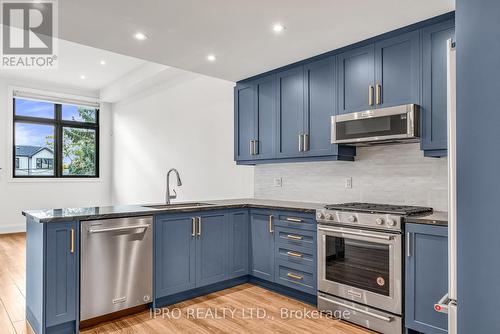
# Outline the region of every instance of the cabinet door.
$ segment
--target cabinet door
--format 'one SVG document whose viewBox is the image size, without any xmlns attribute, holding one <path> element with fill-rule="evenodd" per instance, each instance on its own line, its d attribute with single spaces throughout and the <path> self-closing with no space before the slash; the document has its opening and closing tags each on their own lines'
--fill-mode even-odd
<svg viewBox="0 0 500 334">
<path fill-rule="evenodd" d="M 233 278 L 246 275 L 248 274 L 249 266 L 249 215 L 247 210 L 242 211 L 229 212 L 228 231 L 229 229 L 229 246 L 228 250 L 229 268 L 229 278 Z"/>
<path fill-rule="evenodd" d="M 255 82 L 255 103 L 256 109 L 255 114 L 256 118 L 255 123 L 255 138 L 257 141 L 256 153 L 253 159 L 270 159 L 275 157 L 276 137 L 276 123 L 277 119 L 276 110 L 276 75 L 272 75 L 264 78 L 260 79 Z"/>
<path fill-rule="evenodd" d="M 420 48 L 419 31 L 414 31 L 396 37 L 384 40 L 375 44 L 375 105 L 377 108 L 393 106 L 412 103 L 420 104 Z"/>
<path fill-rule="evenodd" d="M 422 45 L 423 83 L 421 115 L 422 119 L 422 129 L 421 148 L 426 151 L 429 150 L 447 150 L 447 40 L 455 36 L 454 20 L 451 20 L 422 29 Z"/>
<path fill-rule="evenodd" d="M 405 316 L 405 327 L 428 334 L 447 333 L 447 318 L 446 314 L 436 312 L 433 307 L 436 302 L 448 292 L 448 257 L 447 228 L 436 226 L 412 224 L 406 224 L 407 239 L 406 242 L 409 242 L 406 259 Z"/>
<path fill-rule="evenodd" d="M 166 296 L 191 289 L 195 287 L 195 242 L 194 227 L 191 216 L 163 215 L 155 217 L 155 232 L 154 236 L 155 244 L 155 298 Z"/>
<path fill-rule="evenodd" d="M 235 108 L 234 106 L 235 114 L 235 160 L 250 160 L 254 157 L 251 153 L 251 141 L 256 139 L 255 136 L 255 110 L 254 105 L 255 101 L 254 86 L 251 84 L 238 84 L 235 88 Z"/>
<path fill-rule="evenodd" d="M 339 98 L 339 107 L 338 112 L 341 114 L 366 110 L 373 108 L 374 100 L 374 46 L 371 45 L 349 51 L 338 56 L 338 76 Z M 369 99 L 371 90 L 372 99 Z"/>
<path fill-rule="evenodd" d="M 274 281 L 274 236 L 273 227 L 269 220 L 272 219 L 271 213 L 261 213 L 253 212 L 251 215 L 251 223 L 250 227 L 251 231 L 251 272 L 250 274 L 256 277 L 270 281 Z"/>
<path fill-rule="evenodd" d="M 78 251 L 79 230 L 76 222 L 68 223 L 51 223 L 46 225 L 46 266 L 45 270 L 46 274 L 46 326 L 49 327 L 71 321 L 75 321 L 77 317 L 77 311 L 78 279 L 77 275 L 78 261 Z"/>
<path fill-rule="evenodd" d="M 302 156 L 303 152 L 299 148 L 300 135 L 303 134 L 304 104 L 304 75 L 303 66 L 277 74 L 278 96 L 278 156 L 283 157 L 293 157 Z"/>
<path fill-rule="evenodd" d="M 228 238 L 227 231 L 227 215 L 224 213 L 218 213 L 214 212 L 199 216 L 198 231 L 196 246 L 196 287 L 198 287 L 222 281 L 227 278 L 227 242 Z"/>
<path fill-rule="evenodd" d="M 318 156 L 335 154 L 337 146 L 331 143 L 331 118 L 335 113 L 336 90 L 335 79 L 335 58 L 329 58 L 324 60 L 312 63 L 305 66 L 305 115 L 304 119 L 305 129 L 304 133 L 308 135 L 305 155 L 310 156 Z"/>
</svg>

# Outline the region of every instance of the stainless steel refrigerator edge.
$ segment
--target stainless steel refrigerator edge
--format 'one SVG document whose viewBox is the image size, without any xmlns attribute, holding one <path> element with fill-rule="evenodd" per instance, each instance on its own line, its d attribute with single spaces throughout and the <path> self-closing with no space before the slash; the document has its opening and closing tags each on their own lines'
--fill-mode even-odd
<svg viewBox="0 0 500 334">
<path fill-rule="evenodd" d="M 128 218 L 88 221 L 81 222 L 81 304 L 80 317 L 82 321 L 152 302 L 152 235 L 153 221 L 152 217 L 137 217 L 135 218 Z"/>
<path fill-rule="evenodd" d="M 456 231 L 457 227 L 457 216 L 456 171 L 456 76 L 456 52 L 454 44 L 452 40 L 448 40 L 447 65 L 448 63 L 447 81 L 448 100 L 447 98 L 448 127 L 448 202 L 448 261 L 449 265 L 448 274 L 449 279 L 448 304 L 448 334 L 457 334 L 457 235 Z"/>
</svg>

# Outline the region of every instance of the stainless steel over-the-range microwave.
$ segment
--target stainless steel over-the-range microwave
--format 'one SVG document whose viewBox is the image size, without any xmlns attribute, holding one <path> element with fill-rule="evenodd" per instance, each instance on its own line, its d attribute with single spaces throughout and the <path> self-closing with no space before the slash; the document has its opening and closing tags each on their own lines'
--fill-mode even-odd
<svg viewBox="0 0 500 334">
<path fill-rule="evenodd" d="M 419 126 L 420 128 L 419 115 L 420 109 L 418 105 L 414 104 L 406 104 L 397 106 L 339 115 L 331 117 L 331 143 L 336 144 L 345 144 L 362 146 L 369 145 L 389 143 L 410 142 L 418 142 L 420 135 Z"/>
</svg>

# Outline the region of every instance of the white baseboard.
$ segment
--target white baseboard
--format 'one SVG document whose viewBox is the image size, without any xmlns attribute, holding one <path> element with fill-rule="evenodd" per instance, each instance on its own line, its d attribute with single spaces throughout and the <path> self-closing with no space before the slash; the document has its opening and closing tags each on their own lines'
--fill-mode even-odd
<svg viewBox="0 0 500 334">
<path fill-rule="evenodd" d="M 26 230 L 26 225 L 24 224 L 18 224 L 6 225 L 0 224 L 0 234 L 4 234 L 21 232 L 25 232 Z"/>
</svg>

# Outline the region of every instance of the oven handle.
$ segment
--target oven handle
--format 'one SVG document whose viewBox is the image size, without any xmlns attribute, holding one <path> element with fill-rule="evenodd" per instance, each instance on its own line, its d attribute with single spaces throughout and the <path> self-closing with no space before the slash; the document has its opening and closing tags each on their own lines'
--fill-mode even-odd
<svg viewBox="0 0 500 334">
<path fill-rule="evenodd" d="M 355 307 L 329 299 L 325 298 L 321 296 L 318 296 L 318 298 L 323 300 L 326 302 L 335 304 L 339 306 L 347 308 L 366 315 L 376 318 L 383 321 L 390 322 L 393 320 L 393 317 L 387 317 L 370 312 L 365 310 L 359 309 Z"/>
<path fill-rule="evenodd" d="M 343 230 L 339 229 L 330 228 L 318 227 L 318 231 L 319 230 L 327 232 L 332 232 L 344 234 L 360 236 L 379 239 L 386 240 L 391 240 L 395 237 L 392 235 L 382 235 L 363 232 L 359 232 Z"/>
</svg>

